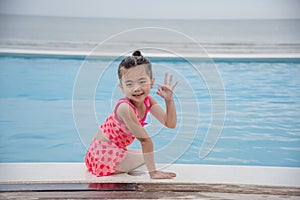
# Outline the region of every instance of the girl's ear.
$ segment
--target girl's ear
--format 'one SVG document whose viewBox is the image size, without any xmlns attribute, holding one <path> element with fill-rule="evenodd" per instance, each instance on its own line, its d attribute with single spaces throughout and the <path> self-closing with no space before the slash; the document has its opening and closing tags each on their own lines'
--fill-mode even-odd
<svg viewBox="0 0 300 200">
<path fill-rule="evenodd" d="M 155 78 L 152 78 L 151 83 L 151 89 L 153 89 L 155 80 Z"/>
<path fill-rule="evenodd" d="M 123 91 L 123 86 L 120 82 L 118 85 L 121 90 Z"/>
</svg>

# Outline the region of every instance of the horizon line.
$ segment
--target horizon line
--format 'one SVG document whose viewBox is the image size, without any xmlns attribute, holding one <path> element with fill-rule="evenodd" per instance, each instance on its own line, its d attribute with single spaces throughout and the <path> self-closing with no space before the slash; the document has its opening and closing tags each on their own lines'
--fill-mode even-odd
<svg viewBox="0 0 300 200">
<path fill-rule="evenodd" d="M 241 20 L 239 21 L 248 20 L 258 20 L 256 21 L 263 20 L 300 20 L 300 18 L 287 17 L 285 18 L 154 18 L 138 17 L 132 18 L 134 17 L 116 17 L 96 16 L 75 16 L 51 15 L 45 15 L 25 14 L 5 13 L 0 13 L 0 16 L 10 16 L 37 17 L 42 17 L 65 18 L 72 18 L 77 19 L 75 18 L 86 19 L 112 19 L 131 20 L 180 20 L 184 21 L 189 20 L 193 21 L 200 20 Z"/>
</svg>

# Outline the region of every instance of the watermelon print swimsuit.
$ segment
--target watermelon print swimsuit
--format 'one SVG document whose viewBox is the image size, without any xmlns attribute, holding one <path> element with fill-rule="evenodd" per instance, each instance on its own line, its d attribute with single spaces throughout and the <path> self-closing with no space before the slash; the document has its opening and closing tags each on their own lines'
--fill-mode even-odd
<svg viewBox="0 0 300 200">
<path fill-rule="evenodd" d="M 108 117 L 101 125 L 100 128 L 103 134 L 110 140 L 109 142 L 97 140 L 98 139 L 94 138 L 90 145 L 85 157 L 85 163 L 89 172 L 97 176 L 107 176 L 115 173 L 117 167 L 126 156 L 127 152 L 127 147 L 133 142 L 135 138 L 133 134 L 129 130 L 125 123 L 118 118 L 116 113 L 118 106 L 122 103 L 127 103 L 134 111 L 134 112 L 142 126 L 146 125 L 145 120 L 148 112 L 151 106 L 150 98 L 147 96 L 144 101 L 146 108 L 145 114 L 142 120 L 134 105 L 126 98 L 121 98 L 117 103 L 112 113 Z"/>
</svg>

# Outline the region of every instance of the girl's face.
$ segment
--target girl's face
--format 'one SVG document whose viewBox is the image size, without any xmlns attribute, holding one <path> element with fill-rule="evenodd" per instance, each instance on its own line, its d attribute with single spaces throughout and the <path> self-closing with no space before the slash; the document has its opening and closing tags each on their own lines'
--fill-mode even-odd
<svg viewBox="0 0 300 200">
<path fill-rule="evenodd" d="M 144 102 L 145 97 L 149 95 L 150 91 L 153 87 L 154 83 L 154 78 L 151 80 L 149 75 L 147 74 L 147 70 L 145 65 L 140 65 L 135 67 L 127 69 L 123 68 L 122 73 L 122 78 L 119 85 L 126 97 L 132 101 L 133 102 L 137 103 Z"/>
</svg>

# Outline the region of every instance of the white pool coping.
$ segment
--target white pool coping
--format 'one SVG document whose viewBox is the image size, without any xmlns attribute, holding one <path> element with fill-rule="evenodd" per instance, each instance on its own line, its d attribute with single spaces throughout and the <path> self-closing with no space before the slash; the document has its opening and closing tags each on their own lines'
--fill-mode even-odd
<svg viewBox="0 0 300 200">
<path fill-rule="evenodd" d="M 158 180 L 150 179 L 147 173 L 140 176 L 131 176 L 127 174 L 122 174 L 103 177 L 97 177 L 87 172 L 84 163 L 0 163 L 0 184 L 13 184 L 36 183 L 174 183 L 189 184 L 193 183 L 206 184 L 227 184 L 250 185 L 275 186 L 298 187 L 300 186 L 300 168 L 280 167 L 245 166 L 213 165 L 186 164 L 158 165 L 161 169 L 163 167 L 165 171 L 177 172 L 177 177 L 169 180 Z M 145 166 L 142 166 L 139 170 L 145 171 Z"/>
<path fill-rule="evenodd" d="M 296 59 L 300 59 L 300 53 L 230 53 L 232 52 L 224 53 L 208 53 L 206 54 L 202 53 L 200 54 L 196 52 L 191 52 L 189 53 L 183 53 L 182 56 L 186 58 L 191 59 L 196 58 L 194 59 L 202 58 L 207 59 L 209 58 L 217 60 L 220 59 L 239 59 L 243 60 L 243 59 L 247 60 L 251 59 L 260 60 L 277 59 L 275 60 Z M 91 51 L 86 51 L 82 50 L 82 51 L 76 50 L 78 51 L 62 50 L 48 50 L 40 49 L 42 50 L 34 49 L 16 49 L 0 48 L 0 54 L 9 55 L 18 54 L 16 55 L 31 56 L 33 55 L 38 56 L 51 56 L 62 57 L 60 56 L 69 57 L 86 57 L 91 55 Z M 111 52 L 93 52 L 93 57 L 117 57 L 123 54 L 120 52 Z M 161 58 L 176 58 L 179 56 L 170 54 L 156 53 L 148 53 L 146 57 Z"/>
</svg>

